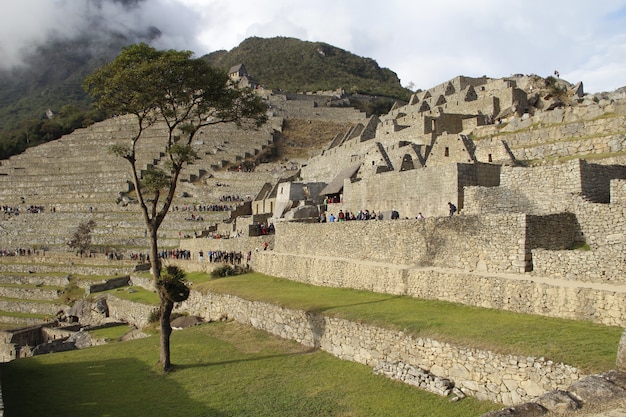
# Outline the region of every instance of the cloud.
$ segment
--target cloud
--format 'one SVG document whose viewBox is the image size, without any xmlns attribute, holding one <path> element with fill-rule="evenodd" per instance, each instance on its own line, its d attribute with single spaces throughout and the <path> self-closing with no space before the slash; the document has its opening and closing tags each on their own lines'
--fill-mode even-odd
<svg viewBox="0 0 626 417">
<path fill-rule="evenodd" d="M 626 84 L 626 0 L 608 0 L 590 2 L 586 0 L 527 0 L 523 2 L 504 2 L 496 0 L 440 0 L 436 2 L 409 2 L 402 0 L 375 1 L 371 0 L 319 0 L 315 2 L 296 0 L 111 0 L 22 0 L 3 5 L 4 24 L 0 26 L 0 65 L 16 65 L 30 48 L 52 37 L 70 37 L 85 33 L 110 30 L 142 30 L 150 26 L 158 27 L 163 35 L 154 46 L 162 48 L 189 49 L 200 55 L 223 49 L 230 50 L 250 36 L 268 37 L 283 36 L 327 43 L 374 60 L 397 73 L 404 85 L 412 83 L 420 88 L 430 88 L 458 75 L 502 77 L 517 73 L 547 75 L 558 69 L 562 77 L 572 82 L 584 81 L 586 91 L 611 91 Z"/>
</svg>

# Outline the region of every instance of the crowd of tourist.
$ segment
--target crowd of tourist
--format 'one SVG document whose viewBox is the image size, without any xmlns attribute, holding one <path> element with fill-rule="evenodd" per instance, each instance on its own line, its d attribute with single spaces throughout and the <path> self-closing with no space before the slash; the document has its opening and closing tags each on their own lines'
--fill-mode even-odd
<svg viewBox="0 0 626 417">
<path fill-rule="evenodd" d="M 38 250 L 33 249 L 29 248 L 17 248 L 15 249 L 0 249 L 0 256 L 32 256 L 39 255 L 40 251 Z"/>
<path fill-rule="evenodd" d="M 219 198 L 220 202 L 238 202 L 251 201 L 251 197 L 249 195 L 245 198 L 239 195 L 224 195 Z"/>
<path fill-rule="evenodd" d="M 257 234 L 257 236 L 266 235 L 275 233 L 275 228 L 273 223 L 268 223 L 270 224 L 264 223 L 257 223 L 255 226 Z"/>
<path fill-rule="evenodd" d="M 25 212 L 28 213 L 40 213 L 44 212 L 44 206 L 38 205 L 30 205 L 23 209 L 19 206 L 15 206 L 3 205 L 1 206 L 2 213 L 9 216 L 18 215 Z"/>
<path fill-rule="evenodd" d="M 201 204 L 199 205 L 189 204 L 187 205 L 177 206 L 179 205 L 172 206 L 171 211 L 197 211 L 201 212 L 218 211 L 230 211 L 235 209 L 235 207 L 231 205 L 223 204 Z"/>
<path fill-rule="evenodd" d="M 201 264 L 205 260 L 211 263 L 227 263 L 233 265 L 241 265 L 244 258 L 243 252 L 239 251 L 233 251 L 209 250 L 205 252 L 201 250 L 198 253 L 198 259 Z M 249 262 L 251 258 L 251 251 L 246 256 L 246 261 Z"/>
<path fill-rule="evenodd" d="M 338 214 L 336 215 L 332 213 L 327 218 L 325 213 L 320 214 L 319 222 L 323 223 L 328 222 L 338 222 L 358 220 L 383 220 L 383 214 L 381 210 L 378 214 L 375 211 L 369 212 L 369 210 L 359 210 L 355 215 L 353 212 L 347 211 L 344 214 L 343 210 L 339 210 Z M 392 219 L 394 212 L 397 213 L 398 212 L 394 210 L 392 213 Z"/>
</svg>

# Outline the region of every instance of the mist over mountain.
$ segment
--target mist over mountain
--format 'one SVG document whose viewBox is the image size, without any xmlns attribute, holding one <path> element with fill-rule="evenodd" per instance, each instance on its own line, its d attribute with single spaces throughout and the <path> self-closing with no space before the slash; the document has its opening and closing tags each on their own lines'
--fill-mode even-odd
<svg viewBox="0 0 626 417">
<path fill-rule="evenodd" d="M 154 26 L 131 25 L 133 18 L 147 3 L 143 0 L 97 0 L 95 9 L 72 11 L 83 19 L 68 18 L 68 31 L 49 29 L 46 35 L 31 34 L 28 41 L 16 39 L 15 43 L 25 45 L 19 52 L 13 51 L 0 69 L 0 159 L 22 151 L 28 147 L 60 137 L 76 128 L 96 121 L 105 115 L 88 114 L 91 101 L 80 85 L 84 77 L 116 57 L 124 46 L 140 42 L 145 42 L 159 49 L 166 49 L 175 44 L 171 35 Z M 396 73 L 381 67 L 372 59 L 359 57 L 349 52 L 324 43 L 303 41 L 293 38 L 269 38 L 249 38 L 231 51 L 218 51 L 203 57 L 212 65 L 227 70 L 234 64 L 244 63 L 255 80 L 265 86 L 292 92 L 343 89 L 348 92 L 382 96 L 386 100 L 376 105 L 388 109 L 393 100 L 407 100 L 411 92 L 402 87 Z M 127 12 L 127 24 L 113 18 L 121 12 Z M 69 23 L 76 21 L 87 22 L 78 27 Z M 6 51 L 6 44 L 0 42 L 0 50 Z M 68 5 L 67 0 L 52 3 Z"/>
<path fill-rule="evenodd" d="M 80 85 L 84 77 L 119 54 L 123 46 L 142 41 L 149 42 L 158 37 L 160 32 L 155 28 L 151 28 L 147 33 L 109 33 L 108 37 L 92 37 L 84 35 L 70 40 L 52 39 L 34 49 L 27 55 L 22 58 L 21 65 L 0 71 L 0 130 L 10 130 L 16 128 L 23 119 L 38 119 L 44 117 L 49 108 L 54 114 L 66 105 L 73 105 L 82 108 L 87 108 L 90 102 Z"/>
</svg>

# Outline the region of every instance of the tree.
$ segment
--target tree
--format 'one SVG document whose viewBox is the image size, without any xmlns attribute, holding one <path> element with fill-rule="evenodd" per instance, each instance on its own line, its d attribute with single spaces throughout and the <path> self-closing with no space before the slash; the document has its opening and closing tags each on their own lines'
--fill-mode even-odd
<svg viewBox="0 0 626 417">
<path fill-rule="evenodd" d="M 96 224 L 94 220 L 90 220 L 85 222 L 81 222 L 73 234 L 68 244 L 69 248 L 75 249 L 79 252 L 81 256 L 91 248 L 91 233 Z"/>
<path fill-rule="evenodd" d="M 170 370 L 170 337 L 172 330 L 169 320 L 174 304 L 168 288 L 170 281 L 162 279 L 158 247 L 157 233 L 171 206 L 181 170 L 198 157 L 190 144 L 203 126 L 234 122 L 241 127 L 261 126 L 266 120 L 266 106 L 252 90 L 234 88 L 225 72 L 212 68 L 203 60 L 192 58 L 192 51 L 159 51 L 143 43 L 125 47 L 119 56 L 84 80 L 83 86 L 98 108 L 113 114 L 132 114 L 136 121 L 136 133 L 129 140 L 129 146 L 112 146 L 111 151 L 129 162 L 140 210 L 143 216 L 150 243 L 150 258 L 153 277 L 158 289 L 160 300 L 160 362 L 164 371 Z M 164 123 L 168 130 L 164 142 L 165 163 L 160 166 L 147 168 L 138 166 L 137 145 L 147 129 L 156 123 Z"/>
</svg>

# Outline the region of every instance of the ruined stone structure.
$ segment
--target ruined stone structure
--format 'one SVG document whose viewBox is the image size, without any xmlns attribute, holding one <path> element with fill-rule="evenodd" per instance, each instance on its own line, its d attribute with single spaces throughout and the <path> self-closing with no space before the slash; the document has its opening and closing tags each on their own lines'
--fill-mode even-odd
<svg viewBox="0 0 626 417">
<path fill-rule="evenodd" d="M 316 285 L 352 288 L 394 294 L 626 327 L 626 164 L 625 101 L 594 100 L 583 95 L 580 84 L 566 91 L 568 99 L 560 105 L 547 97 L 538 76 L 499 79 L 459 77 L 412 96 L 408 103 L 395 105 L 388 115 L 368 117 L 353 109 L 329 107 L 322 95 L 283 95 L 261 90 L 271 107 L 271 121 L 265 131 L 241 132 L 229 126 L 208 132 L 195 143 L 202 160 L 187 168 L 174 205 L 180 207 L 168 216 L 160 238 L 161 245 L 189 249 L 193 254 L 187 269 L 209 270 L 194 257 L 200 250 L 253 251 L 252 266 L 258 272 Z M 69 233 L 81 219 L 95 219 L 94 242 L 102 247 L 146 248 L 143 226 L 135 208 L 114 203 L 119 193 L 131 196 L 124 164 L 106 153 L 107 147 L 128 136 L 128 119 L 119 116 L 9 159 L 0 165 L 0 205 L 45 207 L 44 213 L 5 216 L 0 222 L 0 242 L 10 247 L 37 245 L 39 249 L 63 251 Z M 226 316 L 376 368 L 382 373 L 401 374 L 406 366 L 425 370 L 425 389 L 444 394 L 441 382 L 447 379 L 471 395 L 512 405 L 554 389 L 565 387 L 581 377 L 579 370 L 536 358 L 511 358 L 452 346 L 346 322 L 227 297 L 209 296 L 209 300 L 192 298 L 183 308 L 208 319 Z M 272 142 L 272 133 L 288 117 L 355 123 L 299 169 L 270 170 L 258 165 L 255 172 L 223 171 L 225 167 L 258 155 Z M 106 301 L 115 316 L 143 325 L 151 309 L 112 298 Z M 356 212 L 366 209 L 383 214 L 383 220 L 315 223 L 320 213 Z M 226 211 L 197 211 L 199 204 L 220 204 L 222 195 L 242 195 L 246 201 Z M 157 126 L 148 145 L 145 166 L 159 163 L 161 146 Z M 254 236 L 255 225 L 265 221 L 275 221 L 276 236 Z M 450 218 L 446 203 L 453 202 L 461 211 Z M 211 239 L 213 232 L 226 237 L 242 233 L 242 238 Z M 391 209 L 400 212 L 399 220 L 388 220 Z M 202 222 L 187 220 L 190 214 L 203 216 Z M 328 195 L 338 197 L 337 202 L 323 204 Z M 427 219 L 415 219 L 421 212 Z"/>
</svg>

